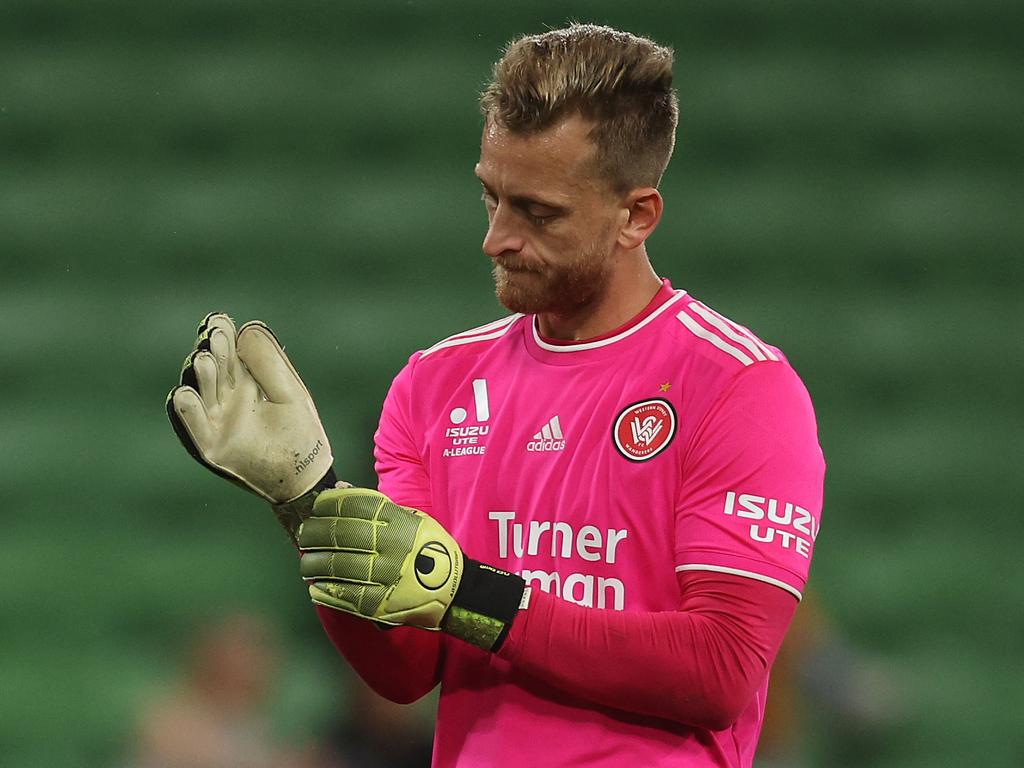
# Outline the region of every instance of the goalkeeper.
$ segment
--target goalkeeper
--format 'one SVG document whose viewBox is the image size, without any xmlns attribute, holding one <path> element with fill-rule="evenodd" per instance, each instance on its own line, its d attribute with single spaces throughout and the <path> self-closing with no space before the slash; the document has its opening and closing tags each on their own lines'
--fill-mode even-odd
<svg viewBox="0 0 1024 768">
<path fill-rule="evenodd" d="M 489 222 L 482 249 L 493 263 L 497 297 L 513 315 L 448 338 L 412 355 L 389 389 L 374 440 L 378 490 L 337 487 L 329 445 L 308 392 L 271 332 L 258 322 L 236 329 L 224 314 L 208 317 L 167 408 L 180 438 L 200 463 L 268 500 L 302 552 L 300 569 L 330 640 L 373 689 L 396 702 L 411 702 L 441 684 L 434 752 L 436 766 L 751 766 L 764 711 L 768 673 L 803 591 L 820 522 L 824 467 L 809 396 L 782 352 L 655 273 L 644 245 L 664 213 L 658 184 L 672 152 L 677 116 L 670 50 L 638 37 L 599 26 L 576 25 L 511 42 L 482 98 L 484 126 L 478 175 Z"/>
</svg>

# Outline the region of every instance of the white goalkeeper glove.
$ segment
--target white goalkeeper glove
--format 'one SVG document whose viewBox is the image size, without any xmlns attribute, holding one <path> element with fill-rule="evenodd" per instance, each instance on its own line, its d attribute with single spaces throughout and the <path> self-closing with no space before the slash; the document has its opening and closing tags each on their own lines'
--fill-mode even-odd
<svg viewBox="0 0 1024 768">
<path fill-rule="evenodd" d="M 299 524 L 308 516 L 317 492 L 335 485 L 331 448 L 311 396 L 271 330 L 260 321 L 247 322 L 236 332 L 232 320 L 224 313 L 211 313 L 200 323 L 195 349 L 185 360 L 178 385 L 167 395 L 166 408 L 172 427 L 186 449 L 201 465 L 269 501 L 294 541 Z"/>
</svg>

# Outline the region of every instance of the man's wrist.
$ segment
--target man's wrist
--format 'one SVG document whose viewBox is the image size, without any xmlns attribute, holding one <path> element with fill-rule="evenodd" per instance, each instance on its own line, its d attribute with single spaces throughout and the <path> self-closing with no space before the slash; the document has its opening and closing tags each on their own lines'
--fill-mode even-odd
<svg viewBox="0 0 1024 768">
<path fill-rule="evenodd" d="M 322 478 L 309 490 L 291 501 L 271 505 L 278 520 L 297 547 L 297 534 L 299 526 L 310 516 L 316 498 L 323 491 L 336 486 L 338 481 L 332 465 Z"/>
<path fill-rule="evenodd" d="M 485 650 L 495 652 L 501 647 L 523 602 L 526 591 L 525 581 L 519 576 L 465 557 L 463 571 L 458 590 L 441 623 L 441 629 L 447 633 Z"/>
</svg>

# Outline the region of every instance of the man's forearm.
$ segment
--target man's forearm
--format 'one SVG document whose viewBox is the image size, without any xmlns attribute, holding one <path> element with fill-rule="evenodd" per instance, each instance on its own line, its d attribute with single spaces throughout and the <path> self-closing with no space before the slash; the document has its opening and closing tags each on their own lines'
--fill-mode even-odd
<svg viewBox="0 0 1024 768">
<path fill-rule="evenodd" d="M 566 602 L 542 592 L 534 591 L 529 609 L 520 613 L 499 655 L 530 675 L 582 699 L 616 709 L 668 719 L 708 730 L 720 730 L 731 725 L 748 705 L 774 659 L 797 604 L 793 596 L 773 586 L 741 577 L 699 572 L 679 574 L 684 596 L 678 612 L 624 612 L 589 609 Z"/>
</svg>

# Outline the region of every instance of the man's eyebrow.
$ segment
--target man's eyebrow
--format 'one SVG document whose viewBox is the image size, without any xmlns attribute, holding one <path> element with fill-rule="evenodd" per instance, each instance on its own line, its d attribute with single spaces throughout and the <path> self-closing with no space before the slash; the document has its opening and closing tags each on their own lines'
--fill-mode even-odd
<svg viewBox="0 0 1024 768">
<path fill-rule="evenodd" d="M 556 202 L 542 199 L 525 195 L 510 195 L 509 200 L 513 205 L 519 208 L 526 208 L 532 205 L 537 205 L 551 209 L 557 212 L 563 212 L 568 209 L 563 205 Z M 485 191 L 493 197 L 497 197 L 493 190 L 477 172 L 477 177 Z"/>
</svg>

